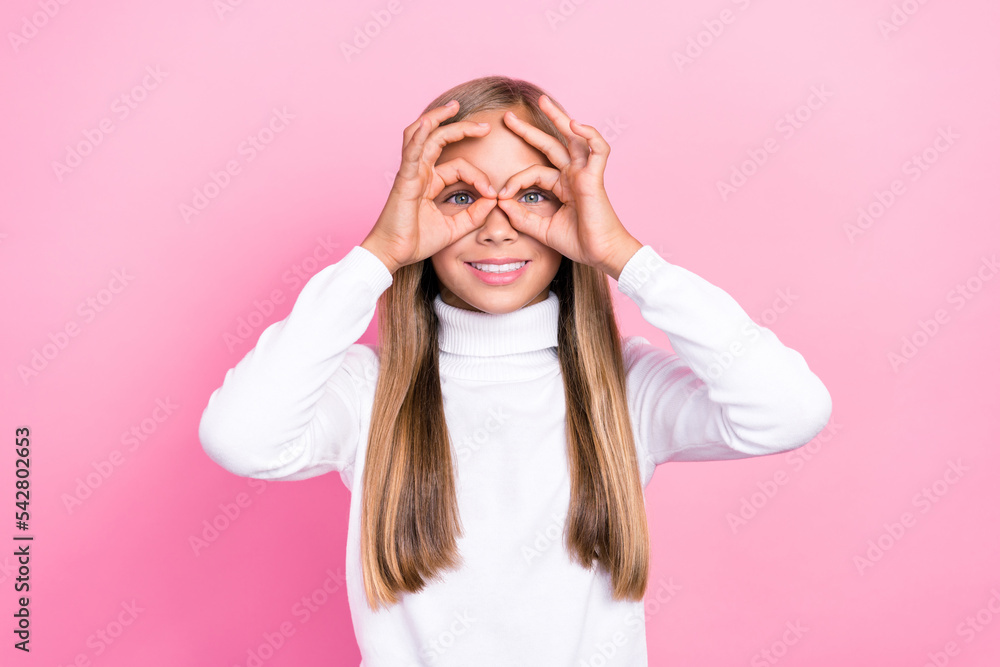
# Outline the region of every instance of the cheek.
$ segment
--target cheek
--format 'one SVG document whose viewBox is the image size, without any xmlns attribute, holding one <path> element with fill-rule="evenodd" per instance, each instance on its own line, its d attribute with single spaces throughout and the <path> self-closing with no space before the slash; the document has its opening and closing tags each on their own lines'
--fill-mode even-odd
<svg viewBox="0 0 1000 667">
<path fill-rule="evenodd" d="M 448 248 L 445 248 L 429 258 L 435 273 L 440 284 L 449 285 L 462 276 L 461 272 L 464 268 L 461 262 L 458 261 L 455 253 Z"/>
<path fill-rule="evenodd" d="M 550 279 L 554 277 L 558 270 L 562 262 L 563 256 L 555 251 L 551 251 L 546 253 L 544 257 L 544 272 L 549 275 Z"/>
<path fill-rule="evenodd" d="M 428 259 L 431 263 L 433 271 L 439 282 L 441 282 L 442 275 L 444 275 L 443 269 L 445 265 L 441 262 L 440 253 L 437 254 Z"/>
</svg>

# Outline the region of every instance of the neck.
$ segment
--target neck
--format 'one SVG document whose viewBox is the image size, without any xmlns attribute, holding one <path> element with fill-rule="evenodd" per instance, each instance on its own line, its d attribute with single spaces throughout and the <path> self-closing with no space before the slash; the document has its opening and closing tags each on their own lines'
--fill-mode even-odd
<svg viewBox="0 0 1000 667">
<path fill-rule="evenodd" d="M 533 352 L 557 347 L 558 341 L 559 300 L 554 292 L 549 291 L 544 298 L 510 313 L 494 314 L 457 307 L 446 303 L 440 293 L 435 297 L 434 308 L 438 318 L 438 344 L 441 352 L 468 356 L 491 357 Z"/>
</svg>

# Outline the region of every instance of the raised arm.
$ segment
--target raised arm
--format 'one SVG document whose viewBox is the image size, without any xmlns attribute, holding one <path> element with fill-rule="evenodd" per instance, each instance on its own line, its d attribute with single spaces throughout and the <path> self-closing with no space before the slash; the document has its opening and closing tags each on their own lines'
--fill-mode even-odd
<svg viewBox="0 0 1000 667">
<path fill-rule="evenodd" d="M 825 385 L 809 368 L 802 354 L 782 344 L 770 329 L 757 325 L 728 293 L 686 269 L 667 262 L 648 245 L 637 250 L 619 274 L 618 288 L 638 305 L 644 319 L 664 332 L 675 350 L 672 354 L 635 335 L 624 340 L 629 398 L 641 460 L 656 465 L 669 461 L 725 460 L 780 453 L 807 444 L 827 423 L 832 413 L 832 399 Z"/>
<path fill-rule="evenodd" d="M 317 272 L 303 287 L 288 317 L 265 328 L 253 349 L 226 374 L 222 385 L 211 394 L 199 424 L 199 437 L 204 451 L 213 461 L 237 475 L 272 480 L 297 480 L 351 467 L 358 447 L 363 410 L 370 411 L 378 368 L 378 357 L 371 347 L 356 343 L 373 318 L 378 297 L 392 284 L 392 275 L 380 259 L 362 246 L 355 246 L 339 261 Z"/>
</svg>

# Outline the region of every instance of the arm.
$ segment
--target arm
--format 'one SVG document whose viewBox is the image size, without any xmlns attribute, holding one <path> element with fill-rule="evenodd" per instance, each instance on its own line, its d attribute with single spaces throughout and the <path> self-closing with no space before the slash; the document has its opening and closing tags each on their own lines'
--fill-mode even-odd
<svg viewBox="0 0 1000 667">
<path fill-rule="evenodd" d="M 620 270 L 618 288 L 638 305 L 644 319 L 666 333 L 676 353 L 670 354 L 639 337 L 629 337 L 624 343 L 628 390 L 640 455 L 658 466 L 662 462 L 736 459 L 778 453 L 807 444 L 827 423 L 832 411 L 832 399 L 826 387 L 810 369 L 800 353 L 783 345 L 772 331 L 755 323 L 728 293 L 682 267 L 667 262 L 649 246 L 641 246 Z"/>
<path fill-rule="evenodd" d="M 301 290 L 288 317 L 265 328 L 254 348 L 226 374 L 222 386 L 213 391 L 199 423 L 199 437 L 204 451 L 214 461 L 236 475 L 272 480 L 302 479 L 352 466 L 360 437 L 362 410 L 370 409 L 378 366 L 378 358 L 370 346 L 355 344 L 372 320 L 378 298 L 392 282 L 392 274 L 373 253 L 357 245 L 340 260 L 315 273 Z"/>
</svg>

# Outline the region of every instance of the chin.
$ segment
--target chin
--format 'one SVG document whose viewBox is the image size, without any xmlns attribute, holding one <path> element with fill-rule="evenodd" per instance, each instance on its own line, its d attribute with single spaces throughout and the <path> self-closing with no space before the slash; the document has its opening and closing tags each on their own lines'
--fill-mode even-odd
<svg viewBox="0 0 1000 667">
<path fill-rule="evenodd" d="M 492 314 L 504 314 L 515 311 L 525 306 L 533 298 L 525 294 L 511 294 L 497 294 L 477 295 L 479 298 L 471 297 L 456 296 L 470 306 L 481 312 Z"/>
</svg>

